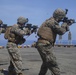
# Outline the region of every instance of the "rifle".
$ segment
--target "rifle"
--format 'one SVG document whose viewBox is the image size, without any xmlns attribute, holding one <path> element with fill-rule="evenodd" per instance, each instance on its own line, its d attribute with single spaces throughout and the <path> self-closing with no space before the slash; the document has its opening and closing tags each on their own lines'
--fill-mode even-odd
<svg viewBox="0 0 76 75">
<path fill-rule="evenodd" d="M 74 19 L 68 19 L 68 17 L 64 17 L 64 19 L 60 21 L 65 22 L 68 24 L 71 24 L 76 23 Z"/>
<path fill-rule="evenodd" d="M 34 34 L 36 34 L 38 27 L 37 25 L 27 24 L 26 24 L 25 28 L 27 28 L 32 31 L 36 33 Z"/>
<path fill-rule="evenodd" d="M 68 19 L 68 17 L 64 17 L 64 19 L 60 21 L 65 22 L 69 25 L 74 24 L 72 23 L 76 23 L 75 20 L 76 19 Z M 65 9 L 65 12 L 67 16 L 68 9 Z"/>
<path fill-rule="evenodd" d="M 7 24 L 2 24 L 1 26 L 0 24 L 0 28 L 6 28 L 7 26 Z"/>
<path fill-rule="evenodd" d="M 7 24 L 2 24 L 1 26 L 0 24 L 0 28 L 2 28 L 2 32 L 0 33 L 5 33 L 7 26 Z"/>
</svg>

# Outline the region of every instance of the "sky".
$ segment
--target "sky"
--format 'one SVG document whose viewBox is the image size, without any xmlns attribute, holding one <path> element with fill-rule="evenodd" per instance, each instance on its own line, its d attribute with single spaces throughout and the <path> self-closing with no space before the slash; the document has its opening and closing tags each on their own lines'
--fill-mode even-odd
<svg viewBox="0 0 76 75">
<path fill-rule="evenodd" d="M 47 19 L 51 17 L 52 17 L 52 15 L 55 9 L 60 8 L 64 9 L 62 10 L 68 9 L 68 13 L 67 16 L 69 19 L 72 18 L 76 20 L 76 0 L 0 0 L 0 18 L 3 22 L 3 23 L 8 25 L 9 26 L 15 24 L 16 24 L 17 20 L 18 17 L 22 16 L 29 19 L 29 22 L 27 23 L 31 23 L 33 25 L 38 25 L 39 28 L 41 24 Z M 70 26 L 70 30 L 72 34 L 72 39 L 75 40 L 76 40 L 76 24 L 72 24 L 74 25 Z M 35 38 L 36 34 L 32 34 L 31 36 L 27 37 L 25 37 L 27 41 L 28 40 L 37 40 L 36 36 Z M 67 40 L 68 38 L 68 32 L 64 34 L 62 38 L 63 40 Z M 1 33 L 0 38 L 1 42 L 3 40 L 4 42 L 5 38 L 4 40 L 4 35 L 2 34 Z M 58 36 L 57 39 L 58 41 Z"/>
</svg>

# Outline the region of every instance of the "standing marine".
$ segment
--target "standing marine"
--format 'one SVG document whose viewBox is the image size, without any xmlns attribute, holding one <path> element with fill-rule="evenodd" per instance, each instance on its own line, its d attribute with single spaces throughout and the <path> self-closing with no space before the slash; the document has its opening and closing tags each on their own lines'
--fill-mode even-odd
<svg viewBox="0 0 76 75">
<path fill-rule="evenodd" d="M 17 24 L 15 24 L 7 29 L 4 36 L 6 40 L 7 38 L 8 42 L 6 47 L 8 51 L 10 58 L 10 64 L 8 68 L 8 75 L 23 75 L 22 70 L 22 60 L 21 56 L 19 52 L 18 46 L 20 43 L 20 45 L 24 43 L 26 40 L 24 37 L 25 35 L 29 35 L 35 30 L 32 30 L 32 31 L 27 28 L 24 27 L 25 25 L 28 21 L 28 19 L 23 17 L 19 17 L 17 20 Z"/>
<path fill-rule="evenodd" d="M 2 32 L 2 27 L 1 27 L 3 23 L 3 22 L 0 18 L 0 35 Z"/>
<path fill-rule="evenodd" d="M 7 25 L 8 24 L 3 24 L 3 22 L 0 18 L 0 34 L 3 33 L 5 33 Z"/>
<path fill-rule="evenodd" d="M 47 73 L 48 69 L 51 71 L 52 75 L 60 75 L 60 70 L 57 63 L 56 58 L 53 53 L 51 49 L 53 47 L 56 40 L 57 34 L 62 35 L 69 30 L 69 26 L 74 23 L 70 22 L 71 23 L 63 22 L 60 27 L 59 24 L 64 17 L 66 16 L 66 12 L 63 10 L 59 8 L 55 10 L 52 17 L 48 19 L 44 22 L 42 24 L 38 30 L 38 33 L 37 33 L 39 37 L 36 44 L 36 47 L 40 55 L 43 62 L 42 63 L 39 74 L 37 75 L 45 75 Z"/>
</svg>

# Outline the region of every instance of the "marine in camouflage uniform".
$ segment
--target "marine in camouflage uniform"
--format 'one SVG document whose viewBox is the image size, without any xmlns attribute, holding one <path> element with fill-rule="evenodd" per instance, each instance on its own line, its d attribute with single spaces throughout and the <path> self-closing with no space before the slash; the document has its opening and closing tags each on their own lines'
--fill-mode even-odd
<svg viewBox="0 0 76 75">
<path fill-rule="evenodd" d="M 27 28 L 24 28 L 25 23 L 29 22 L 27 21 L 29 20 L 23 17 L 19 17 L 17 20 L 17 24 L 13 25 L 10 30 L 10 35 L 9 33 L 8 40 L 7 47 L 10 58 L 10 64 L 8 68 L 8 72 L 9 70 L 8 74 L 11 75 L 16 75 L 14 74 L 19 75 L 23 75 L 22 72 L 22 60 L 21 56 L 19 52 L 18 46 L 19 44 L 23 44 L 25 41 L 25 39 L 23 38 L 25 35 L 29 35 L 33 32 L 31 31 Z"/>
<path fill-rule="evenodd" d="M 0 19 L 0 35 L 2 33 L 2 29 L 1 26 L 3 23 L 2 19 L 1 21 Z"/>
<path fill-rule="evenodd" d="M 2 20 L 0 20 L 0 34 L 3 33 L 5 33 L 6 29 L 5 27 L 4 29 L 4 25 Z M 6 27 L 6 24 L 5 25 Z"/>
<path fill-rule="evenodd" d="M 36 44 L 36 47 L 40 55 L 43 62 L 42 63 L 41 68 L 39 74 L 40 75 L 45 75 L 46 74 L 48 69 L 50 70 L 52 75 L 60 75 L 60 70 L 57 63 L 56 58 L 53 53 L 51 48 L 53 47 L 56 39 L 57 34 L 62 35 L 69 30 L 69 26 L 67 26 L 72 24 L 73 23 L 68 24 L 65 22 L 63 22 L 61 26 L 59 26 L 59 22 L 61 22 L 61 21 L 66 15 L 65 11 L 59 8 L 55 10 L 53 14 L 53 17 L 52 17 L 48 19 L 44 22 L 43 22 L 38 31 L 38 36 L 39 36 L 38 40 Z"/>
</svg>

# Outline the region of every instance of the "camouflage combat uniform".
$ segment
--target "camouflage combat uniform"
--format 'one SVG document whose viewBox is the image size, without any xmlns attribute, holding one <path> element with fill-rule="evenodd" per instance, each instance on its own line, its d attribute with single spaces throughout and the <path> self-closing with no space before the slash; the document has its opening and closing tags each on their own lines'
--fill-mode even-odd
<svg viewBox="0 0 76 75">
<path fill-rule="evenodd" d="M 55 10 L 55 11 L 53 15 L 54 16 L 50 18 L 45 21 L 40 27 L 38 31 L 38 36 L 39 36 L 38 40 L 36 44 L 36 47 L 40 55 L 43 62 L 42 63 L 41 68 L 39 74 L 40 75 L 45 75 L 48 69 L 51 71 L 52 75 L 60 75 L 60 70 L 56 61 L 56 58 L 52 52 L 52 49 L 51 49 L 55 42 L 57 34 L 62 35 L 69 30 L 69 28 L 67 24 L 68 23 L 62 23 L 61 27 L 60 25 L 59 27 L 59 21 L 65 17 L 65 11 L 62 10 L 62 9 L 59 9 Z"/>
<path fill-rule="evenodd" d="M 2 28 L 0 28 L 0 35 L 2 32 Z"/>
<path fill-rule="evenodd" d="M 0 34 L 3 33 L 5 33 L 6 29 L 5 27 L 4 29 L 4 25 L 2 20 L 0 20 Z"/>
<path fill-rule="evenodd" d="M 30 35 L 30 30 L 28 30 L 28 28 L 24 28 L 22 27 L 22 24 L 25 24 L 26 23 L 26 18 L 25 21 L 23 23 L 21 23 L 23 21 L 22 18 L 24 19 L 23 17 L 19 17 L 21 20 L 20 20 L 21 21 L 20 23 L 19 22 L 11 27 L 9 36 L 8 37 L 7 49 L 10 57 L 10 66 L 9 66 L 8 71 L 9 71 L 9 75 L 14 75 L 17 74 L 17 75 L 24 75 L 22 74 L 22 59 L 20 54 L 19 51 L 20 52 L 18 48 L 18 45 L 21 44 L 25 42 L 25 39 L 23 38 L 24 35 Z M 19 20 L 18 21 L 19 21 Z"/>
<path fill-rule="evenodd" d="M 2 29 L 1 26 L 3 23 L 1 19 L 0 22 L 0 34 L 2 33 Z"/>
</svg>

